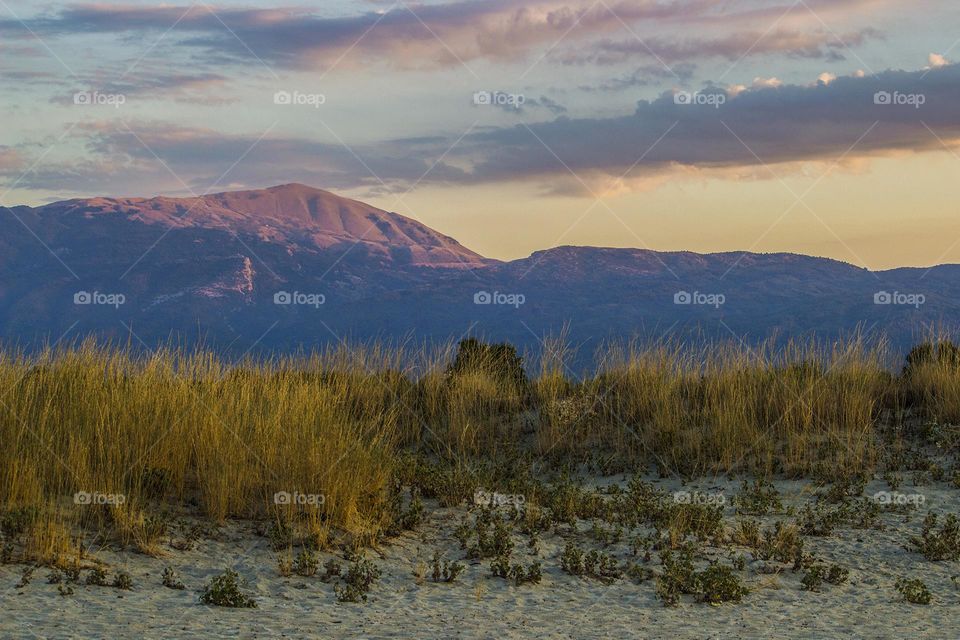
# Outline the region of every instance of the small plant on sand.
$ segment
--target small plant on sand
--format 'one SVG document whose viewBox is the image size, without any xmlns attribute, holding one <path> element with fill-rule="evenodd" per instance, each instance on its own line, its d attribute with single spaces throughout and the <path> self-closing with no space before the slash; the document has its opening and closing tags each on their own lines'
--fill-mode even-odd
<svg viewBox="0 0 960 640">
<path fill-rule="evenodd" d="M 68 584 L 58 584 L 58 591 L 59 595 L 66 597 L 66 596 L 70 596 L 74 595 L 74 591 L 72 586 Z"/>
<path fill-rule="evenodd" d="M 354 561 L 350 566 L 346 574 L 342 576 L 342 584 L 335 585 L 335 591 L 339 602 L 365 602 L 369 591 L 373 584 L 381 575 L 380 569 L 367 559 L 361 558 Z"/>
<path fill-rule="evenodd" d="M 330 582 L 340 576 L 342 571 L 342 565 L 335 559 L 329 559 L 324 565 L 324 573 L 320 580 L 326 583 Z"/>
<path fill-rule="evenodd" d="M 570 541 L 565 547 L 560 559 L 562 569 L 569 574 L 578 576 L 585 574 L 584 558 L 584 554 L 583 550 Z"/>
<path fill-rule="evenodd" d="M 538 584 L 542 578 L 542 570 L 539 562 L 534 562 L 525 569 L 521 563 L 515 563 L 511 565 L 509 556 L 501 555 L 492 561 L 490 568 L 493 575 L 513 582 L 517 586 L 521 586 L 524 584 Z"/>
<path fill-rule="evenodd" d="M 843 507 L 829 507 L 822 504 L 813 505 L 807 504 L 801 509 L 798 520 L 798 524 L 802 533 L 808 536 L 823 537 L 830 536 L 833 532 L 843 521 Z"/>
<path fill-rule="evenodd" d="M 177 572 L 170 567 L 165 567 L 162 574 L 162 583 L 165 587 L 176 590 L 181 590 L 185 589 L 185 586 L 178 576 Z"/>
<path fill-rule="evenodd" d="M 757 478 L 751 486 L 747 481 L 743 480 L 740 491 L 733 499 L 733 504 L 739 514 L 763 516 L 771 512 L 779 512 L 783 510 L 783 505 L 778 492 L 772 483 Z"/>
<path fill-rule="evenodd" d="M 272 548 L 278 551 L 292 546 L 294 536 L 289 524 L 283 519 L 272 520 L 266 534 L 270 541 Z"/>
<path fill-rule="evenodd" d="M 48 573 L 47 578 L 47 584 L 61 584 L 63 581 L 63 575 L 58 569 L 54 568 Z"/>
<path fill-rule="evenodd" d="M 696 577 L 693 562 L 693 550 L 688 547 L 677 552 L 670 550 L 665 550 L 661 555 L 662 571 L 657 578 L 655 594 L 664 602 L 664 606 L 674 606 L 679 603 L 681 595 L 696 593 L 697 589 Z"/>
<path fill-rule="evenodd" d="M 849 570 L 846 568 L 838 564 L 833 564 L 828 569 L 825 577 L 826 581 L 833 585 L 839 585 L 845 583 L 849 577 Z"/>
<path fill-rule="evenodd" d="M 609 582 L 620 578 L 623 574 L 615 558 L 607 554 L 601 553 L 595 550 L 592 550 L 584 556 L 583 563 L 586 574 L 606 582 Z"/>
<path fill-rule="evenodd" d="M 756 549 L 761 546 L 762 541 L 760 521 L 752 519 L 745 519 L 738 521 L 731 534 L 730 540 L 736 544 Z"/>
<path fill-rule="evenodd" d="M 26 566 L 22 571 L 20 579 L 14 587 L 18 589 L 26 587 L 30 582 L 36 567 L 30 566 Z"/>
<path fill-rule="evenodd" d="M 292 550 L 287 550 L 286 552 L 278 554 L 277 559 L 277 570 L 279 575 L 283 577 L 290 577 L 293 573 L 293 565 Z"/>
<path fill-rule="evenodd" d="M 818 592 L 823 582 L 825 569 L 822 565 L 817 565 L 809 568 L 801 580 L 801 588 L 806 591 Z"/>
<path fill-rule="evenodd" d="M 487 510 L 483 510 L 477 515 L 473 532 L 468 533 L 466 538 L 462 537 L 462 530 L 458 534 L 462 545 L 464 540 L 469 541 L 471 533 L 476 535 L 476 544 L 467 547 L 467 557 L 471 559 L 477 559 L 510 555 L 514 546 L 512 539 L 510 526 L 504 522 L 496 515 Z"/>
<path fill-rule="evenodd" d="M 628 564 L 624 574 L 631 580 L 638 583 L 648 580 L 654 577 L 655 573 L 651 568 L 635 562 L 632 562 Z"/>
<path fill-rule="evenodd" d="M 938 516 L 931 512 L 925 518 L 923 522 L 920 536 L 911 537 L 906 549 L 920 553 L 929 560 L 933 561 L 956 560 L 960 559 L 960 521 L 955 514 L 948 514 L 937 531 Z"/>
<path fill-rule="evenodd" d="M 802 554 L 803 543 L 796 526 L 784 524 L 778 521 L 773 528 L 764 530 L 757 553 L 758 557 L 763 560 L 771 560 L 784 563 L 792 562 L 797 558 L 798 554 Z"/>
<path fill-rule="evenodd" d="M 79 563 L 74 563 L 63 568 L 65 582 L 76 584 L 79 584 L 80 580 L 80 568 Z"/>
<path fill-rule="evenodd" d="M 586 575 L 607 582 L 623 577 L 623 571 L 613 556 L 593 550 L 586 553 L 574 543 L 570 542 L 566 546 L 560 558 L 562 569 L 572 575 Z"/>
<path fill-rule="evenodd" d="M 133 583 L 132 578 L 129 573 L 123 571 L 119 571 L 116 576 L 115 576 L 111 586 L 118 589 L 125 590 L 131 590 L 133 587 Z"/>
<path fill-rule="evenodd" d="M 931 593 L 923 581 L 919 579 L 909 579 L 901 578 L 896 581 L 895 587 L 907 602 L 914 604 L 929 605 L 932 599 Z"/>
<path fill-rule="evenodd" d="M 596 541 L 606 546 L 618 543 L 621 539 L 623 534 L 623 527 L 619 526 L 612 526 L 606 527 L 598 520 L 594 520 L 590 532 L 590 536 Z"/>
<path fill-rule="evenodd" d="M 200 601 L 205 604 L 233 608 L 256 608 L 256 601 L 242 593 L 240 586 L 240 577 L 238 573 L 228 568 L 224 573 L 212 578 L 202 591 Z"/>
<path fill-rule="evenodd" d="M 91 570 L 86 579 L 86 584 L 94 586 L 107 586 L 107 581 L 106 572 L 100 567 L 96 567 Z"/>
<path fill-rule="evenodd" d="M 313 551 L 306 549 L 302 549 L 298 554 L 292 565 L 292 570 L 298 575 L 305 577 L 309 577 L 315 575 L 319 568 L 319 561 L 316 555 Z"/>
<path fill-rule="evenodd" d="M 729 566 L 715 564 L 696 574 L 697 598 L 702 602 L 710 604 L 719 604 L 725 602 L 738 602 L 750 592 L 742 583 L 740 579 Z"/>
<path fill-rule="evenodd" d="M 420 490 L 412 486 L 409 491 L 410 497 L 409 506 L 403 507 L 403 495 L 399 488 L 394 491 L 392 505 L 393 521 L 387 530 L 388 535 L 393 536 L 399 535 L 401 532 L 414 529 L 422 523 L 424 517 L 425 507 L 420 495 Z"/>
<path fill-rule="evenodd" d="M 431 577 L 433 582 L 454 582 L 466 567 L 460 563 L 443 560 L 439 551 L 435 551 L 432 560 L 432 570 Z"/>
</svg>

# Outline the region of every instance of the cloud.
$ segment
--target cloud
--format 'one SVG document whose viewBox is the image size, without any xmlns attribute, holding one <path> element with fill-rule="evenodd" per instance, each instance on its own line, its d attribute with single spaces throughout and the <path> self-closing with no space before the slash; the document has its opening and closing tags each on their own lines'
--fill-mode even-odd
<svg viewBox="0 0 960 640">
<path fill-rule="evenodd" d="M 809 12 L 786 2 L 758 9 L 752 0 L 732 0 L 719 9 L 715 0 L 611 0 L 599 3 L 585 0 L 467 0 L 434 4 L 401 3 L 355 15 L 331 17 L 303 7 L 262 9 L 212 8 L 202 3 L 188 6 L 158 6 L 93 4 L 68 6 L 59 11 L 24 19 L 29 32 L 19 20 L 0 20 L 0 34 L 10 38 L 30 38 L 30 31 L 45 37 L 82 34 L 166 34 L 164 44 L 205 51 L 208 60 L 261 61 L 274 68 L 327 69 L 336 64 L 381 64 L 401 68 L 455 67 L 481 58 L 500 62 L 524 59 L 541 49 L 563 51 L 568 44 L 602 38 L 599 42 L 560 56 L 569 62 L 584 58 L 601 64 L 650 55 L 635 37 L 620 41 L 608 38 L 629 33 L 642 26 L 671 27 L 677 33 L 648 40 L 661 59 L 678 61 L 700 56 L 719 56 L 734 60 L 746 52 L 759 55 L 779 52 L 806 57 L 839 57 L 843 42 L 820 25 Z M 886 4 L 880 0 L 833 0 L 830 4 L 808 0 L 819 13 L 846 11 L 852 14 L 863 5 Z M 713 39 L 681 39 L 686 24 L 729 27 L 737 32 Z M 795 22 L 816 26 L 810 32 L 795 27 L 766 34 L 771 12 L 783 15 L 786 8 Z M 853 45 L 874 34 L 868 29 L 843 35 L 843 41 Z"/>
<path fill-rule="evenodd" d="M 234 101 L 229 92 L 230 78 L 218 73 L 184 73 L 159 69 L 142 69 L 128 74 L 120 73 L 113 75 L 100 73 L 92 74 L 84 74 L 77 77 L 79 85 L 65 92 L 53 96 L 50 101 L 55 104 L 72 105 L 74 94 L 80 91 L 95 92 L 107 94 L 123 95 L 129 100 L 133 98 L 171 100 L 181 102 L 208 104 L 221 104 Z"/>
<path fill-rule="evenodd" d="M 23 171 L 26 166 L 26 159 L 22 152 L 12 147 L 0 145 L 0 175 L 9 176 Z"/>
<path fill-rule="evenodd" d="M 672 91 L 638 103 L 635 112 L 614 117 L 575 118 L 561 117 L 549 121 L 479 129 L 453 144 L 460 134 L 386 140 L 345 148 L 341 144 L 270 134 L 258 142 L 261 132 L 227 135 L 211 129 L 186 128 L 160 122 L 130 123 L 137 137 L 109 123 L 79 125 L 76 130 L 86 143 L 87 157 L 70 166 L 43 166 L 24 181 L 37 189 L 73 189 L 90 195 L 110 185 L 123 185 L 123 194 L 155 192 L 144 186 L 167 172 L 154 155 L 197 190 L 206 189 L 243 156 L 224 182 L 257 186 L 296 181 L 333 189 L 404 190 L 422 178 L 419 184 L 458 185 L 528 181 L 555 193 L 586 195 L 655 187 L 671 177 L 713 174 L 730 179 L 765 177 L 811 162 L 831 164 L 844 157 L 843 165 L 862 167 L 864 161 L 879 156 L 940 150 L 960 140 L 960 65 L 947 65 L 931 71 L 890 71 L 868 76 L 844 76 L 810 85 L 774 85 L 773 79 L 759 79 L 756 86 L 729 93 L 714 86 L 703 91 L 712 99 L 703 104 L 678 104 Z"/>
<path fill-rule="evenodd" d="M 582 85 L 578 88 L 584 91 L 592 92 L 597 91 L 610 92 L 621 91 L 632 88 L 653 86 L 666 80 L 674 82 L 678 80 L 685 82 L 692 78 L 697 67 L 690 63 L 684 63 L 674 64 L 669 68 L 659 63 L 638 66 L 629 73 L 605 80 L 595 85 Z"/>
<path fill-rule="evenodd" d="M 161 192 L 186 194 L 191 190 L 198 193 L 228 185 L 266 186 L 294 181 L 340 190 L 363 189 L 379 192 L 403 191 L 430 170 L 430 179 L 437 181 L 460 181 L 463 177 L 462 171 L 436 159 L 435 152 L 439 145 L 451 143 L 441 138 L 410 139 L 399 141 L 383 141 L 370 146 L 356 145 L 349 149 L 340 144 L 258 133 L 246 134 L 225 134 L 212 129 L 189 127 L 157 121 L 99 121 L 76 124 L 70 137 L 81 142 L 86 152 L 82 158 L 71 161 L 43 161 L 20 182 L 22 188 L 81 195 L 139 195 Z"/>
<path fill-rule="evenodd" d="M 737 61 L 747 56 L 766 56 L 776 53 L 794 57 L 817 59 L 843 60 L 842 51 L 848 47 L 861 44 L 869 38 L 879 37 L 879 32 L 870 28 L 839 36 L 825 29 L 808 32 L 780 29 L 771 32 L 761 31 L 741 31 L 719 38 L 629 38 L 617 40 L 603 39 L 585 48 L 572 49 L 558 56 L 561 62 L 568 64 L 583 64 L 612 65 L 634 60 L 639 57 L 654 59 L 667 63 L 715 58 Z"/>
<path fill-rule="evenodd" d="M 929 68 L 937 68 L 945 66 L 949 64 L 949 62 L 944 55 L 934 53 L 930 53 L 928 57 L 928 62 Z"/>
<path fill-rule="evenodd" d="M 960 103 L 960 65 L 948 65 L 928 74 L 921 71 L 891 71 L 869 76 L 846 76 L 808 86 L 788 85 L 742 89 L 719 106 L 676 104 L 672 92 L 650 101 L 640 101 L 634 114 L 611 118 L 558 119 L 550 122 L 485 131 L 469 137 L 454 153 L 474 159 L 465 179 L 475 181 L 537 180 L 553 191 L 577 191 L 582 195 L 616 181 L 629 188 L 631 180 L 649 181 L 666 173 L 725 172 L 727 176 L 744 173 L 741 169 L 758 168 L 769 177 L 767 167 L 808 162 L 831 163 L 846 154 L 849 162 L 890 154 L 943 150 L 941 139 L 949 145 L 960 139 L 960 115 L 953 106 Z M 904 99 L 900 104 L 884 103 L 883 93 Z M 923 105 L 916 108 L 911 96 L 923 96 Z"/>
</svg>

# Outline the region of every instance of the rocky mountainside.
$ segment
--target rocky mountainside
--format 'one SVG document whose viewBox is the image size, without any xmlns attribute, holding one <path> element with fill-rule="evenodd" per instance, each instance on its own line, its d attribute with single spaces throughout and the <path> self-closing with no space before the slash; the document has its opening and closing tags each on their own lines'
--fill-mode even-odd
<svg viewBox="0 0 960 640">
<path fill-rule="evenodd" d="M 907 345 L 934 327 L 950 327 L 960 315 L 960 265 L 872 272 L 833 260 L 790 254 L 661 252 L 587 247 L 556 247 L 510 263 L 487 259 L 415 220 L 304 185 L 292 184 L 260 190 L 223 193 L 194 198 L 95 198 L 60 202 L 41 207 L 0 208 L 0 336 L 23 344 L 89 334 L 152 346 L 167 339 L 196 340 L 230 351 L 310 348 L 333 340 L 410 337 L 443 340 L 472 333 L 536 348 L 539 337 L 568 325 L 571 338 L 588 348 L 607 338 L 674 336 L 760 339 L 774 334 L 786 338 L 817 334 L 829 338 L 856 330 L 886 333 L 896 345 Z"/>
</svg>

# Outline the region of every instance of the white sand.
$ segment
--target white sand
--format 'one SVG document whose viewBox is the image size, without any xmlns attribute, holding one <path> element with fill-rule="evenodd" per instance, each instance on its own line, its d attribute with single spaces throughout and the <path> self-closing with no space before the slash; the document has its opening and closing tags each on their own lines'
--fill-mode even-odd
<svg viewBox="0 0 960 640">
<path fill-rule="evenodd" d="M 452 535 L 466 509 L 439 509 L 428 501 L 429 516 L 420 528 L 367 555 L 384 571 L 366 604 L 338 604 L 332 586 L 315 577 L 281 577 L 267 539 L 255 535 L 249 523 L 228 523 L 222 541 L 201 540 L 195 550 L 184 552 L 164 547 L 164 557 L 155 558 L 128 552 L 101 551 L 96 555 L 113 570 L 128 570 L 136 583 L 132 592 L 77 584 L 74 596 L 59 596 L 56 585 L 46 584 L 47 569 L 38 569 L 28 587 L 13 589 L 23 567 L 14 565 L 0 566 L 0 638 L 539 638 L 960 638 L 960 596 L 949 577 L 960 573 L 960 563 L 929 561 L 902 548 L 909 535 L 918 533 L 925 511 L 959 512 L 960 492 L 943 482 L 919 487 L 903 486 L 900 493 L 924 493 L 927 502 L 906 521 L 904 515 L 883 514 L 884 531 L 839 529 L 829 538 L 806 537 L 806 552 L 850 568 L 850 580 L 841 586 L 825 585 L 819 594 L 800 590 L 801 573 L 787 569 L 777 576 L 759 574 L 750 560 L 741 574 L 752 592 L 740 603 L 709 606 L 687 597 L 677 608 L 665 608 L 655 596 L 653 580 L 636 584 L 625 578 L 608 585 L 589 578 L 574 578 L 561 571 L 558 556 L 566 541 L 555 534 L 543 534 L 539 556 L 545 575 L 540 585 L 514 587 L 489 575 L 489 561 L 470 563 L 456 584 L 417 583 L 413 573 L 419 559 L 426 563 L 438 547 L 452 560 L 464 557 Z M 243 610 L 208 607 L 198 603 L 198 590 L 210 578 L 231 566 L 246 579 L 259 608 Z M 929 607 L 902 602 L 893 585 L 898 576 L 923 578 L 935 598 Z M 812 501 L 810 482 L 778 481 L 777 486 L 788 505 Z M 729 498 L 736 494 L 740 482 L 723 479 L 684 486 L 687 490 L 722 491 Z M 173 591 L 160 585 L 163 566 L 175 567 L 188 589 Z M 532 561 L 523 537 L 517 536 L 514 560 Z M 630 556 L 626 540 L 607 549 L 622 560 Z M 864 495 L 888 489 L 882 482 L 873 481 Z M 670 492 L 680 487 L 678 481 L 654 481 Z M 730 526 L 736 519 L 728 500 L 725 521 Z M 766 524 L 787 517 L 773 515 L 760 519 Z M 323 553 L 321 563 L 334 555 Z M 650 566 L 659 569 L 656 556 Z"/>
</svg>

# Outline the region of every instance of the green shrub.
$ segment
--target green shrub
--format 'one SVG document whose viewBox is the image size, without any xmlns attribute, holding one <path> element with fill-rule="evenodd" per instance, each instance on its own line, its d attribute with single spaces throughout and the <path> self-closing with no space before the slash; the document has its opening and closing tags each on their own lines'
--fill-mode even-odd
<svg viewBox="0 0 960 640">
<path fill-rule="evenodd" d="M 525 569 L 521 563 L 510 563 L 510 557 L 506 555 L 501 555 L 494 560 L 490 566 L 491 572 L 495 577 L 499 577 L 513 582 L 517 586 L 521 586 L 524 584 L 539 584 L 542 578 L 542 569 L 539 562 L 534 562 Z"/>
<path fill-rule="evenodd" d="M 664 551 L 661 556 L 662 572 L 657 578 L 655 593 L 664 602 L 664 606 L 674 606 L 679 603 L 681 594 L 693 594 L 697 592 L 697 582 L 693 562 L 693 553 L 691 548 L 684 548 L 677 554 L 671 550 Z"/>
<path fill-rule="evenodd" d="M 731 567 L 722 565 L 712 565 L 705 570 L 696 574 L 698 598 L 702 603 L 717 604 L 724 602 L 738 602 L 750 592 L 742 583 L 738 575 L 734 573 Z"/>
<path fill-rule="evenodd" d="M 453 582 L 463 572 L 465 568 L 463 564 L 456 562 L 450 562 L 442 559 L 439 551 L 434 553 L 432 561 L 432 573 L 431 575 L 433 582 Z"/>
<path fill-rule="evenodd" d="M 176 590 L 181 590 L 185 589 L 185 586 L 175 571 L 170 567 L 165 567 L 162 574 L 162 583 L 165 587 Z"/>
<path fill-rule="evenodd" d="M 336 559 L 329 559 L 324 565 L 324 574 L 321 579 L 324 582 L 329 582 L 341 575 L 342 569 L 341 565 Z"/>
<path fill-rule="evenodd" d="M 382 572 L 371 561 L 361 558 L 352 563 L 343 578 L 343 583 L 335 585 L 335 592 L 339 601 L 344 602 L 358 602 L 367 600 L 367 595 L 374 582 L 380 578 Z"/>
<path fill-rule="evenodd" d="M 292 566 L 294 572 L 303 577 L 309 577 L 315 575 L 319 568 L 319 561 L 315 553 L 308 549 L 302 549 L 298 554 Z"/>
<path fill-rule="evenodd" d="M 763 516 L 772 511 L 779 512 L 783 510 L 783 505 L 778 492 L 772 483 L 766 482 L 758 478 L 751 486 L 743 479 L 740 492 L 733 499 L 733 504 L 739 514 Z"/>
<path fill-rule="evenodd" d="M 584 563 L 584 551 L 572 542 L 568 542 L 563 551 L 561 557 L 561 568 L 566 572 L 572 575 L 583 575 L 586 571 Z"/>
<path fill-rule="evenodd" d="M 107 584 L 106 572 L 101 567 L 96 567 L 91 570 L 86 579 L 86 584 L 96 586 L 106 586 Z"/>
<path fill-rule="evenodd" d="M 133 583 L 132 578 L 129 573 L 120 570 L 115 577 L 112 583 L 112 587 L 123 590 L 131 590 L 133 587 Z"/>
<path fill-rule="evenodd" d="M 906 549 L 920 553 L 930 561 L 956 560 L 960 559 L 960 521 L 955 514 L 948 514 L 937 531 L 938 516 L 931 512 L 925 518 L 922 525 L 921 536 L 911 537 Z"/>
<path fill-rule="evenodd" d="M 250 597 L 243 594 L 240 588 L 240 578 L 238 573 L 229 569 L 223 573 L 212 578 L 202 591 L 200 601 L 205 604 L 233 608 L 256 608 L 256 602 Z"/>
<path fill-rule="evenodd" d="M 895 587 L 901 594 L 906 601 L 915 604 L 929 605 L 932 599 L 931 593 L 923 581 L 919 579 L 907 579 L 901 578 L 896 581 Z"/>
</svg>

